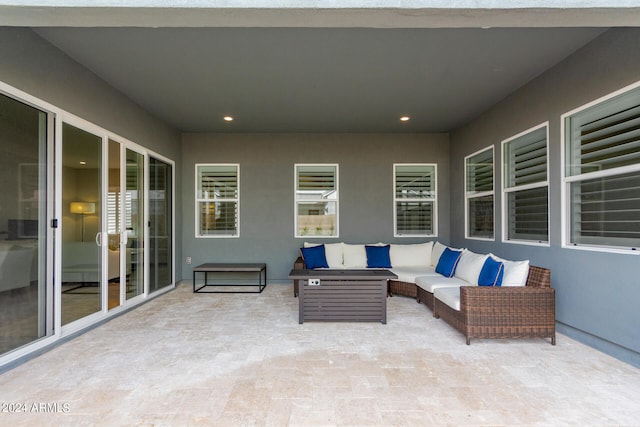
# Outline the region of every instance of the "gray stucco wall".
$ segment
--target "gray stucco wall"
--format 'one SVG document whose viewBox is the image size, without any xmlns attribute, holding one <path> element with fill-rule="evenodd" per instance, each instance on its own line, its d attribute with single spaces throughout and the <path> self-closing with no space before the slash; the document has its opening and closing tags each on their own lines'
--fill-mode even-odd
<svg viewBox="0 0 640 427">
<path fill-rule="evenodd" d="M 267 262 L 270 283 L 290 283 L 287 277 L 304 239 L 294 237 L 294 163 L 339 163 L 339 208 L 340 236 L 336 239 L 313 239 L 320 242 L 343 241 L 349 243 L 396 242 L 409 243 L 431 240 L 410 238 L 393 239 L 393 163 L 438 163 L 438 187 L 439 239 L 449 241 L 449 193 L 448 176 L 449 152 L 448 135 L 441 134 L 184 134 L 183 141 L 182 209 L 184 225 L 183 246 L 183 279 L 191 281 L 191 267 L 184 264 L 186 256 L 192 256 L 193 266 L 205 262 Z M 240 163 L 240 238 L 195 238 L 195 168 L 195 163 Z"/>
<path fill-rule="evenodd" d="M 552 285 L 556 290 L 556 314 L 560 331 L 640 367 L 640 311 L 637 306 L 640 296 L 640 259 L 637 254 L 618 254 L 561 248 L 561 186 L 562 178 L 561 149 L 561 114 L 565 113 L 640 80 L 640 28 L 610 30 L 501 102 L 470 124 L 451 134 L 451 219 L 453 244 L 481 252 L 492 252 L 510 259 L 530 259 L 533 264 L 549 267 L 552 271 Z M 549 121 L 550 195 L 550 248 L 501 243 L 500 151 L 501 141 L 545 121 Z M 464 239 L 463 165 L 465 156 L 492 143 L 496 148 L 496 201 L 495 216 L 496 242 L 485 242 Z"/>
<path fill-rule="evenodd" d="M 18 89 L 134 142 L 175 161 L 176 179 L 180 177 L 181 164 L 180 159 L 180 133 L 147 113 L 121 93 L 115 90 L 97 76 L 28 29 L 0 27 L 0 80 Z M 181 225 L 179 213 L 180 195 L 177 191 L 176 198 L 176 243 L 181 240 Z M 176 244 L 176 259 L 180 259 L 180 245 Z M 177 264 L 176 281 L 182 275 Z"/>
</svg>

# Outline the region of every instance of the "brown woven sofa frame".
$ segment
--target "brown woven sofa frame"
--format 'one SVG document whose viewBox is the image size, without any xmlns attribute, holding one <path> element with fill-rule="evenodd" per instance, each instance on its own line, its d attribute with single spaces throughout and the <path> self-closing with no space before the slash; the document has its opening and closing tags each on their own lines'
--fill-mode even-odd
<svg viewBox="0 0 640 427">
<path fill-rule="evenodd" d="M 552 346 L 556 344 L 555 316 L 555 290 L 550 287 L 550 269 L 530 265 L 526 287 L 493 287 L 461 286 L 460 291 L 460 311 L 455 310 L 437 299 L 433 299 L 434 306 L 433 310 L 435 318 L 441 318 L 461 332 L 466 337 L 466 341 L 469 345 L 471 338 L 550 338 Z"/>
<path fill-rule="evenodd" d="M 434 298 L 433 294 L 424 290 L 413 283 L 394 280 L 389 280 L 388 296 L 396 294 L 415 298 L 433 310 L 434 317 L 442 319 L 460 331 L 466 338 L 467 346 L 472 338 L 550 338 L 552 346 L 556 344 L 555 316 L 555 290 L 550 287 L 550 269 L 530 265 L 526 286 L 522 287 L 497 287 L 461 286 L 460 291 L 460 311 L 456 311 L 440 301 Z M 294 263 L 294 269 L 304 269 L 306 265 L 300 256 Z M 298 295 L 298 281 L 294 281 L 294 296 Z"/>
</svg>

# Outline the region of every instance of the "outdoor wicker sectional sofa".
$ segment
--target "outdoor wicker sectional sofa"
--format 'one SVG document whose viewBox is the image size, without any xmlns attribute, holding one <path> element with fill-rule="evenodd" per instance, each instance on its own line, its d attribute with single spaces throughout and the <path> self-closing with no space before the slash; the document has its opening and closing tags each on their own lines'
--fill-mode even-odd
<svg viewBox="0 0 640 427">
<path fill-rule="evenodd" d="M 501 259 L 492 254 L 477 254 L 465 249 L 450 248 L 437 242 L 428 242 L 423 244 L 409 245 L 351 245 L 340 243 L 324 245 L 329 268 L 367 268 L 367 259 L 363 252 L 366 246 L 389 246 L 390 270 L 398 276 L 398 280 L 389 280 L 388 296 L 399 295 L 413 298 L 429 307 L 433 312 L 434 317 L 442 319 L 460 331 L 466 338 L 467 345 L 472 338 L 549 338 L 555 346 L 555 291 L 550 285 L 550 269 L 529 265 L 528 261 L 510 261 Z M 501 284 L 497 281 L 498 286 L 479 286 L 477 280 L 486 281 L 485 264 L 499 264 Z M 453 272 L 446 271 L 452 277 L 446 277 L 437 272 L 440 259 L 446 251 L 446 257 L 457 251 L 459 255 Z M 307 265 L 301 255 L 294 263 L 294 269 L 305 269 Z M 297 296 L 298 283 L 294 281 L 294 295 Z M 305 243 L 305 247 L 314 247 L 312 243 Z"/>
</svg>

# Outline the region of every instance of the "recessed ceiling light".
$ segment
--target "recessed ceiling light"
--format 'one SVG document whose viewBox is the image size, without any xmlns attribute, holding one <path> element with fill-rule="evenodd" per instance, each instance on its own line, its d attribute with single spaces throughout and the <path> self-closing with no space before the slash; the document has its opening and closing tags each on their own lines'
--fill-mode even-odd
<svg viewBox="0 0 640 427">
<path fill-rule="evenodd" d="M 224 118 L 223 119 L 228 122 L 230 122 L 234 120 L 235 119 L 231 116 L 224 116 Z"/>
<path fill-rule="evenodd" d="M 402 116 L 401 118 L 400 116 L 400 121 L 405 122 L 409 121 L 410 119 L 410 117 L 408 116 Z"/>
<path fill-rule="evenodd" d="M 86 161 L 80 161 L 79 163 L 82 165 L 86 165 Z"/>
</svg>

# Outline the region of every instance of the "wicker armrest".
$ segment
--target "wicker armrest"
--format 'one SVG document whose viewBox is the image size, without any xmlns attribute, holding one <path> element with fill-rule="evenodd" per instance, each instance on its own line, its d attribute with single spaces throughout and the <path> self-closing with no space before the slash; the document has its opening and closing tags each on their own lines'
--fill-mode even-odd
<svg viewBox="0 0 640 427">
<path fill-rule="evenodd" d="M 488 287 L 464 286 L 460 289 L 460 310 L 461 320 L 467 329 L 466 336 L 489 337 L 532 337 L 539 336 L 552 338 L 552 344 L 555 344 L 555 289 L 548 287 Z"/>
<path fill-rule="evenodd" d="M 532 287 L 528 286 L 516 287 L 493 287 L 471 286 L 461 286 L 460 295 L 461 312 L 466 312 L 468 316 L 475 316 L 479 317 L 486 316 L 494 318 L 498 314 L 512 315 L 516 317 L 531 314 L 534 318 L 543 317 L 548 314 L 554 317 L 554 311 L 555 289 L 548 287 Z"/>
<path fill-rule="evenodd" d="M 526 286 L 529 287 L 550 287 L 550 270 L 546 268 L 530 265 L 529 270 Z"/>
</svg>

